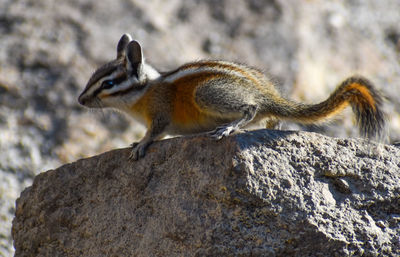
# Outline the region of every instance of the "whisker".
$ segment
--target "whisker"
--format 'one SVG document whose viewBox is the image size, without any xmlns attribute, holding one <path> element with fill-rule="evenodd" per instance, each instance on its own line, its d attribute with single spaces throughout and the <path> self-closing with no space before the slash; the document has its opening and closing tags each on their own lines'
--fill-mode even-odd
<svg viewBox="0 0 400 257">
<path fill-rule="evenodd" d="M 121 99 L 123 104 L 124 104 L 126 108 L 129 108 L 129 105 L 127 100 L 122 98 L 123 99 Z"/>
<path fill-rule="evenodd" d="M 102 117 L 105 121 L 106 119 L 106 117 L 104 112 L 103 107 L 100 100 L 97 98 L 95 98 L 95 102 L 96 104 L 99 108 L 102 114 Z"/>
</svg>

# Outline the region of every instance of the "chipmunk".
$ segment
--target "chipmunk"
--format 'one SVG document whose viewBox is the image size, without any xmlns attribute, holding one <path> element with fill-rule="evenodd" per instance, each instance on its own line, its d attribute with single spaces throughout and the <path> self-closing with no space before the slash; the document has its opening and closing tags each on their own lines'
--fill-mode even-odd
<svg viewBox="0 0 400 257">
<path fill-rule="evenodd" d="M 349 105 L 354 109 L 361 135 L 372 138 L 381 134 L 385 122 L 382 110 L 382 98 L 369 80 L 359 76 L 353 76 L 343 81 L 330 96 L 327 100 L 317 104 L 305 104 L 292 101 L 282 97 L 268 78 L 256 69 L 237 63 L 222 61 L 199 61 L 185 64 L 174 70 L 161 73 L 145 62 L 141 45 L 128 34 L 124 34 L 118 42 L 116 59 L 104 65 L 94 72 L 78 100 L 80 104 L 90 108 L 105 108 L 109 107 L 121 110 L 127 113 L 147 127 L 147 132 L 141 141 L 132 145 L 131 159 L 136 160 L 144 156 L 147 148 L 154 140 L 161 139 L 165 134 L 174 135 L 185 135 L 206 132 L 215 139 L 220 139 L 240 130 L 248 125 L 256 123 L 266 119 L 277 120 L 288 120 L 305 124 L 312 124 L 329 119 Z"/>
</svg>

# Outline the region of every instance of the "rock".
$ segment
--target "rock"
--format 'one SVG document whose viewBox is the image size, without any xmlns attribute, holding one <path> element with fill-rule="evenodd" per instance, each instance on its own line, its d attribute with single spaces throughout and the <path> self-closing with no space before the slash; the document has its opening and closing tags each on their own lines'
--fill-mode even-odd
<svg viewBox="0 0 400 257">
<path fill-rule="evenodd" d="M 144 158 L 136 162 L 128 161 L 129 149 L 120 149 L 82 160 L 40 174 L 35 178 L 32 186 L 24 190 L 18 200 L 12 232 L 17 257 L 28 256 L 361 256 L 394 256 L 400 253 L 399 235 L 400 231 L 400 148 L 359 139 L 336 139 L 309 132 L 290 132 L 261 130 L 236 135 L 216 141 L 206 137 L 188 137 L 168 139 L 152 144 Z"/>
</svg>

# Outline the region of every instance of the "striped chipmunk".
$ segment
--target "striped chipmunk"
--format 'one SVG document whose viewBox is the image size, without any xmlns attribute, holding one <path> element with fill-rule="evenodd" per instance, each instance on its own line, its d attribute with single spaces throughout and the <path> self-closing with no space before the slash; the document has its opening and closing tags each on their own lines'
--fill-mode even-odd
<svg viewBox="0 0 400 257">
<path fill-rule="evenodd" d="M 147 131 L 141 142 L 132 144 L 131 159 L 136 160 L 144 156 L 147 148 L 154 140 L 160 139 L 165 135 L 184 135 L 207 132 L 213 138 L 220 139 L 244 128 L 248 125 L 267 120 L 273 121 L 288 120 L 304 124 L 313 124 L 327 120 L 350 105 L 354 111 L 361 135 L 371 138 L 375 138 L 381 135 L 385 121 L 382 109 L 382 98 L 370 81 L 363 77 L 354 76 L 344 80 L 326 100 L 316 104 L 307 104 L 294 102 L 281 96 L 268 78 L 256 69 L 234 62 L 204 60 L 185 64 L 174 70 L 167 72 L 160 72 L 145 62 L 141 46 L 137 41 L 133 40 L 130 35 L 124 33 L 117 46 L 117 58 L 96 70 L 89 80 L 85 88 L 79 97 L 79 103 L 90 108 L 113 108 L 124 111 L 147 127 Z"/>
</svg>

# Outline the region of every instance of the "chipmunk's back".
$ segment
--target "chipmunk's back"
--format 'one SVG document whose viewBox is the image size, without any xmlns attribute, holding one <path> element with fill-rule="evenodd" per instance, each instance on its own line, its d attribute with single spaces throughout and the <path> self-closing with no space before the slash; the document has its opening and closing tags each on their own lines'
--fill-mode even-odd
<svg viewBox="0 0 400 257">
<path fill-rule="evenodd" d="M 252 102 L 255 104 L 265 100 L 266 92 L 278 95 L 274 88 L 263 74 L 257 70 L 240 64 L 221 61 L 201 61 L 186 64 L 171 72 L 163 74 L 163 80 L 155 87 L 169 88 L 163 95 L 170 95 L 172 110 L 171 117 L 175 133 L 182 133 L 189 132 L 191 133 L 212 130 L 219 124 L 227 123 L 239 118 L 241 114 L 236 111 L 232 112 L 232 104 L 243 102 Z"/>
</svg>

